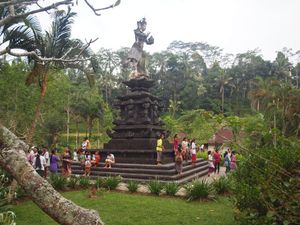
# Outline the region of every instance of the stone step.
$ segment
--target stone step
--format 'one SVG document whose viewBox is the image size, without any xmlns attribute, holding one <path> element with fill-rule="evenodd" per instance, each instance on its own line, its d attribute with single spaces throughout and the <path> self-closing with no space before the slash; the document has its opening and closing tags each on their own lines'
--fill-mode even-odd
<svg viewBox="0 0 300 225">
<path fill-rule="evenodd" d="M 125 167 L 113 167 L 109 169 L 105 168 L 101 165 L 100 164 L 97 168 L 94 167 L 90 170 L 93 172 L 106 172 L 125 173 L 129 173 L 148 174 L 169 175 L 173 175 L 176 174 L 175 166 L 174 162 L 173 165 L 169 167 L 164 168 L 160 166 L 156 166 L 149 168 L 151 169 L 141 167 L 135 168 L 137 167 L 131 167 L 131 168 L 127 166 Z M 77 173 L 77 171 L 81 171 L 83 170 L 79 164 L 77 165 L 73 165 L 72 168 L 73 173 Z M 183 172 L 191 169 L 194 167 L 190 164 L 186 163 L 183 167 Z M 196 163 L 196 167 L 204 166 L 208 165 L 206 161 L 200 161 Z"/>
<path fill-rule="evenodd" d="M 163 170 L 160 174 L 156 170 L 156 173 L 150 173 L 146 170 L 145 169 L 145 173 L 136 173 L 136 171 L 118 171 L 110 169 L 107 169 L 99 171 L 91 171 L 91 175 L 94 176 L 104 177 L 109 176 L 120 176 L 123 178 L 130 178 L 137 179 L 150 180 L 154 179 L 163 180 L 176 180 L 181 179 L 184 177 L 190 176 L 192 175 L 196 176 L 198 174 L 197 173 L 205 171 L 206 175 L 207 173 L 207 168 L 208 170 L 207 164 L 203 164 L 195 167 L 184 170 L 182 174 L 180 175 L 175 172 L 172 174 L 165 173 L 167 172 Z M 72 173 L 75 174 L 81 175 L 84 173 L 83 170 L 73 170 Z"/>
</svg>

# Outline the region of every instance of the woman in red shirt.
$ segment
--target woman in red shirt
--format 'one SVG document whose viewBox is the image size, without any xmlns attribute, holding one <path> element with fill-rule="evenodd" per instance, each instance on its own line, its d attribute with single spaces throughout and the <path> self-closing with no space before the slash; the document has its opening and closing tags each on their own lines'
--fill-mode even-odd
<svg viewBox="0 0 300 225">
<path fill-rule="evenodd" d="M 213 156 L 214 159 L 215 173 L 217 172 L 219 175 L 220 168 L 221 156 L 218 150 L 216 150 Z"/>
</svg>

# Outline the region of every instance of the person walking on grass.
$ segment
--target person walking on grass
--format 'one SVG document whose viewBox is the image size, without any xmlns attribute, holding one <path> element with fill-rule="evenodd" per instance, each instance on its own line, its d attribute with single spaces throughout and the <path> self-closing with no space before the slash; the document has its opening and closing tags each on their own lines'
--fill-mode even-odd
<svg viewBox="0 0 300 225">
<path fill-rule="evenodd" d="M 164 134 L 162 134 L 159 136 L 159 140 L 158 138 L 156 147 L 157 159 L 157 165 L 161 165 L 162 155 L 162 151 L 163 153 L 164 148 L 163 144 Z"/>
</svg>

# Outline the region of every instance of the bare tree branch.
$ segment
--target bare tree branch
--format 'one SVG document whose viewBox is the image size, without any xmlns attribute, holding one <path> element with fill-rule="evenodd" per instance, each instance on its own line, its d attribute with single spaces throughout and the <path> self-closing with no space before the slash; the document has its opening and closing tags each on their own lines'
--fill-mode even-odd
<svg viewBox="0 0 300 225">
<path fill-rule="evenodd" d="M 17 23 L 21 20 L 25 18 L 29 15 L 35 14 L 38 13 L 52 9 L 56 8 L 61 5 L 66 5 L 73 4 L 73 0 L 64 0 L 45 7 L 35 10 L 30 11 L 28 12 L 15 15 L 10 15 L 1 20 L 0 21 L 0 27 L 6 25 L 6 24 Z"/>
<path fill-rule="evenodd" d="M 88 0 L 84 0 L 85 2 L 89 7 L 95 14 L 95 15 L 99 16 L 102 15 L 97 12 L 100 11 L 106 10 L 111 8 L 115 8 L 114 7 L 119 5 L 121 1 L 119 0 L 118 0 L 113 4 L 109 6 L 102 8 L 96 9 L 93 7 L 94 6 L 90 4 Z"/>
</svg>

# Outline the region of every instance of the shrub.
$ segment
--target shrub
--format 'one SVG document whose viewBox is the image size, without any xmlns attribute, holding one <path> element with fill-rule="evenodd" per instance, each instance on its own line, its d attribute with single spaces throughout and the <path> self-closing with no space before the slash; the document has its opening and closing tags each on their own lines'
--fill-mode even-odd
<svg viewBox="0 0 300 225">
<path fill-rule="evenodd" d="M 132 193 L 137 191 L 138 187 L 138 183 L 135 181 L 129 181 L 127 185 L 128 190 Z"/>
<path fill-rule="evenodd" d="M 58 190 L 64 190 L 67 183 L 67 181 L 66 177 L 63 176 L 59 174 L 51 174 L 50 177 L 50 182 L 53 187 Z"/>
<path fill-rule="evenodd" d="M 159 195 L 161 191 L 162 191 L 164 187 L 163 183 L 159 182 L 161 181 L 156 180 L 152 180 L 148 183 L 147 187 L 148 185 L 148 188 L 152 194 L 154 194 Z"/>
<path fill-rule="evenodd" d="M 168 182 L 170 183 L 165 184 L 164 188 L 167 195 L 175 196 L 175 195 L 179 189 L 179 184 L 174 182 Z"/>
<path fill-rule="evenodd" d="M 186 191 L 187 195 L 186 196 L 188 200 L 188 201 L 200 199 L 207 199 L 213 197 L 213 189 L 211 184 L 210 184 L 205 180 L 195 180 L 190 183 L 186 185 Z"/>
<path fill-rule="evenodd" d="M 224 194 L 229 193 L 231 188 L 230 181 L 227 177 L 223 176 L 222 176 L 218 179 L 214 180 L 214 182 L 212 184 L 217 194 Z"/>
<path fill-rule="evenodd" d="M 112 190 L 116 189 L 116 188 L 121 181 L 121 177 L 119 176 L 110 176 L 106 178 L 105 181 L 105 187 L 110 190 Z"/>
<path fill-rule="evenodd" d="M 74 176 L 74 175 L 70 177 L 68 183 L 68 187 L 73 188 L 71 189 L 75 189 L 76 188 L 78 184 L 80 179 L 79 176 Z"/>
<path fill-rule="evenodd" d="M 83 176 L 82 175 L 79 179 L 79 183 L 80 187 L 84 188 L 84 189 L 88 188 L 90 184 L 90 180 L 89 177 Z"/>
<path fill-rule="evenodd" d="M 105 186 L 106 180 L 105 179 L 100 177 L 101 178 L 97 178 L 95 182 L 96 188 L 99 189 L 105 187 L 106 185 Z"/>
<path fill-rule="evenodd" d="M 208 156 L 207 151 L 201 152 L 202 151 L 198 151 L 197 154 L 197 158 L 202 158 L 206 160 L 208 159 Z"/>
</svg>

